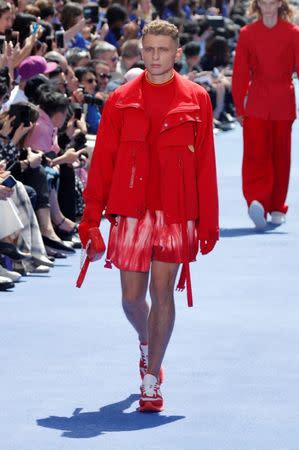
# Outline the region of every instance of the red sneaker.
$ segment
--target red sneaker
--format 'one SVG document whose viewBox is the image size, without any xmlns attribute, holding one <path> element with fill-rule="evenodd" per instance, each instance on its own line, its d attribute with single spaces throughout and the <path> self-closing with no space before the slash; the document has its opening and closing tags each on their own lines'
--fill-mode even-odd
<svg viewBox="0 0 299 450">
<path fill-rule="evenodd" d="M 139 346 L 140 350 L 140 354 L 139 369 L 141 378 L 143 381 L 145 374 L 146 376 L 148 365 L 148 346 L 142 345 Z M 159 383 L 162 384 L 164 379 L 164 372 L 163 367 L 160 368 L 159 377 Z"/>
<path fill-rule="evenodd" d="M 156 377 L 150 374 L 145 374 L 142 384 L 140 388 L 141 392 L 139 403 L 139 412 L 161 412 L 164 407 L 163 398 L 160 389 L 160 385 Z"/>
</svg>

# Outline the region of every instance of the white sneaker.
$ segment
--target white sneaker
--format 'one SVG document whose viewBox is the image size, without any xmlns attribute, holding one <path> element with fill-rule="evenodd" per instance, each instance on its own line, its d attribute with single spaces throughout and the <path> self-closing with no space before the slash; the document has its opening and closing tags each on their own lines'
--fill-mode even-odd
<svg viewBox="0 0 299 450">
<path fill-rule="evenodd" d="M 273 211 L 271 214 L 271 223 L 274 225 L 281 225 L 286 222 L 286 215 L 284 213 L 276 211 Z"/>
<path fill-rule="evenodd" d="M 139 403 L 139 412 L 160 412 L 163 410 L 164 404 L 159 382 L 157 378 L 150 374 L 146 374 L 143 379 L 142 384 L 140 388 L 141 392 Z"/>
<path fill-rule="evenodd" d="M 0 276 L 8 278 L 12 281 L 14 282 L 18 282 L 20 280 L 21 276 L 21 274 L 17 272 L 13 271 L 10 271 L 5 268 L 4 267 L 0 265 Z"/>
<path fill-rule="evenodd" d="M 248 211 L 249 216 L 255 225 L 255 226 L 258 230 L 262 230 L 266 228 L 267 223 L 265 217 L 265 211 L 263 206 L 259 201 L 255 200 L 253 200 L 250 205 Z"/>
</svg>

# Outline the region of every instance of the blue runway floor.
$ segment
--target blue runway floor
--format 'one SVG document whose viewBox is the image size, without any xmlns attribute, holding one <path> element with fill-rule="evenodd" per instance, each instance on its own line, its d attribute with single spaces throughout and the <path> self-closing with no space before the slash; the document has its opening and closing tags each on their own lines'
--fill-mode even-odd
<svg viewBox="0 0 299 450">
<path fill-rule="evenodd" d="M 10 293 L 0 293 L 1 359 L 0 380 L 1 403 L 0 412 L 0 450 L 165 450 L 299 450 L 299 390 L 298 386 L 299 360 L 299 288 L 298 283 L 299 193 L 299 125 L 296 121 L 293 131 L 293 167 L 288 201 L 290 206 L 286 224 L 263 234 L 254 233 L 242 196 L 240 174 L 242 148 L 240 129 L 216 136 L 221 212 L 221 239 L 213 254 L 201 258 L 191 266 L 195 306 L 191 310 L 186 307 L 186 293 L 176 294 L 177 318 L 174 332 L 164 363 L 165 381 L 161 388 L 165 399 L 165 411 L 159 415 L 142 415 L 136 411 L 139 387 L 138 360 L 138 345 L 134 331 L 128 326 L 121 309 L 118 271 L 104 269 L 102 261 L 93 265 L 81 290 L 74 287 L 79 267 L 79 253 L 56 265 L 48 276 L 28 276 Z M 108 228 L 104 223 L 104 233 L 106 237 Z"/>
</svg>

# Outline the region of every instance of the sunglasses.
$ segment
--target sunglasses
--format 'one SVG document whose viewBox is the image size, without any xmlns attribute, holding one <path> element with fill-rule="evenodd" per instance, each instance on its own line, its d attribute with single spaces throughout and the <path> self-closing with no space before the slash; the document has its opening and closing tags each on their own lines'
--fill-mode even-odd
<svg viewBox="0 0 299 450">
<path fill-rule="evenodd" d="M 90 84 L 95 82 L 96 83 L 97 82 L 95 78 L 88 78 L 90 79 L 86 79 L 86 83 L 87 82 Z"/>
<path fill-rule="evenodd" d="M 100 73 L 99 72 L 98 77 L 102 79 L 106 78 L 110 80 L 111 79 L 111 75 L 110 74 Z"/>
</svg>

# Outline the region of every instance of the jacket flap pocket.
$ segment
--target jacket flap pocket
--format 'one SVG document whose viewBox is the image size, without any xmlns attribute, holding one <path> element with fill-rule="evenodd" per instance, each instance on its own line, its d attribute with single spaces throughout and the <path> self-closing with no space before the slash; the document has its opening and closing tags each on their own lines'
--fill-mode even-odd
<svg viewBox="0 0 299 450">
<path fill-rule="evenodd" d="M 190 121 L 186 122 L 180 126 L 173 127 L 164 132 L 160 136 L 160 142 L 161 146 L 191 146 L 194 150 L 196 137 L 198 130 L 198 123 L 195 121 Z"/>
</svg>

